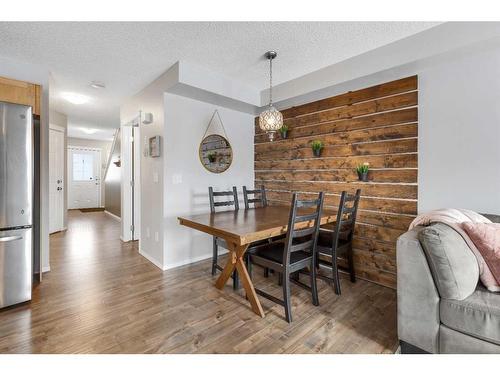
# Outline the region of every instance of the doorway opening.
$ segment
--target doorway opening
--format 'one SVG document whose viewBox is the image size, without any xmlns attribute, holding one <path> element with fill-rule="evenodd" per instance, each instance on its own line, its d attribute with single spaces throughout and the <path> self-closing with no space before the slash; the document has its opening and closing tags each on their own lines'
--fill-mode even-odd
<svg viewBox="0 0 500 375">
<path fill-rule="evenodd" d="M 84 138 L 83 135 L 75 134 L 71 127 L 51 124 L 49 136 L 49 177 L 50 195 L 49 230 L 51 234 L 67 230 L 69 226 L 69 222 L 73 216 L 69 215 L 68 210 L 74 210 L 84 214 L 91 212 L 101 211 L 117 221 L 121 222 L 121 144 L 120 129 L 116 130 L 111 134 L 102 137 Z"/>
</svg>

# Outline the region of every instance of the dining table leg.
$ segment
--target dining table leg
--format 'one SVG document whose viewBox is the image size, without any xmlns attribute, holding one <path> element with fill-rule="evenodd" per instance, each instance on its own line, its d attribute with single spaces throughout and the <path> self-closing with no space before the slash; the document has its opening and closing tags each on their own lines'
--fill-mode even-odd
<svg viewBox="0 0 500 375">
<path fill-rule="evenodd" d="M 264 317 L 265 315 L 247 270 L 244 260 L 244 255 L 247 250 L 249 245 L 238 245 L 226 239 L 229 249 L 229 256 L 226 264 L 215 285 L 219 289 L 223 289 L 228 280 L 231 276 L 235 268 L 243 285 L 247 298 L 251 305 L 253 311 L 259 316 Z"/>
</svg>

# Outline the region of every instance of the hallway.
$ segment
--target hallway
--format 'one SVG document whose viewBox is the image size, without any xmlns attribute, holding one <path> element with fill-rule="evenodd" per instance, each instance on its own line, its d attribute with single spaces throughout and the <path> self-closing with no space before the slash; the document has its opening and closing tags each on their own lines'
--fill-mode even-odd
<svg viewBox="0 0 500 375">
<path fill-rule="evenodd" d="M 288 325 L 284 319 L 282 308 L 267 301 L 262 301 L 266 317 L 262 319 L 253 314 L 243 298 L 230 292 L 229 282 L 224 293 L 214 288 L 208 260 L 163 272 L 139 255 L 135 243 L 122 243 L 119 238 L 121 224 L 102 212 L 83 213 L 73 209 L 69 214 L 68 231 L 51 235 L 51 272 L 44 274 L 44 281 L 35 289 L 32 303 L 0 311 L 0 353 L 211 353 L 216 352 L 239 353 L 369 353 L 392 352 L 397 348 L 396 329 L 396 294 L 393 290 L 360 280 L 353 285 L 343 278 L 343 293 L 340 298 L 333 293 L 330 285 L 320 282 L 320 308 L 315 307 L 309 302 L 308 292 L 292 287 L 292 299 L 295 321 Z M 256 283 L 265 284 L 268 292 L 279 293 L 275 278 L 264 279 L 256 269 Z"/>
</svg>

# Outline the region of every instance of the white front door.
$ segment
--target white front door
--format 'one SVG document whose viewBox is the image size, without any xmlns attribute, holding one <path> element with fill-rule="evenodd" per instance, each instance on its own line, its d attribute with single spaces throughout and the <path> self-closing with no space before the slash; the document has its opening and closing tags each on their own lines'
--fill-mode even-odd
<svg viewBox="0 0 500 375">
<path fill-rule="evenodd" d="M 50 234 L 64 229 L 64 153 L 64 129 L 56 127 L 51 125 L 49 132 L 49 219 L 49 228 Z"/>
<path fill-rule="evenodd" d="M 68 150 L 68 177 L 69 181 L 68 194 L 68 207 L 71 209 L 86 208 L 93 208 L 100 207 L 101 159 L 101 150 L 97 149 L 70 147 Z"/>
</svg>

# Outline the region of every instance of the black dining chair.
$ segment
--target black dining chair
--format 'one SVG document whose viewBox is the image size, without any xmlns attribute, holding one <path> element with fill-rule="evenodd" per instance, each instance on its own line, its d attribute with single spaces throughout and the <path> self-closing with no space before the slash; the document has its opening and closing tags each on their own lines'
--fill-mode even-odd
<svg viewBox="0 0 500 375">
<path fill-rule="evenodd" d="M 284 307 L 286 320 L 290 323 L 292 321 L 290 287 L 290 275 L 307 268 L 310 270 L 310 287 L 296 279 L 292 282 L 312 292 L 312 303 L 317 306 L 319 302 L 316 283 L 315 252 L 320 223 L 324 194 L 320 193 L 317 199 L 311 200 L 298 200 L 295 192 L 293 196 L 285 241 L 275 242 L 260 246 L 249 254 L 249 274 L 252 275 L 252 265 L 256 264 L 273 270 L 282 275 L 283 301 L 261 290 L 256 288 L 256 293 Z M 314 221 L 313 226 L 302 229 L 296 229 L 296 224 Z M 303 209 L 310 209 L 304 213 Z"/>
<path fill-rule="evenodd" d="M 251 204 L 255 205 L 253 206 L 266 207 L 267 205 L 267 200 L 265 187 L 262 184 L 258 189 L 250 190 L 245 186 L 243 186 L 243 190 L 244 198 L 245 209 L 249 209 Z M 251 194 L 253 198 L 249 197 Z"/>
<path fill-rule="evenodd" d="M 250 205 L 252 204 L 254 208 L 257 207 L 266 207 L 268 204 L 266 195 L 266 191 L 264 185 L 262 185 L 257 189 L 250 190 L 245 186 L 243 186 L 244 201 L 245 205 L 245 209 L 250 209 Z M 253 251 L 254 246 L 259 246 L 263 244 L 272 242 L 274 240 L 278 240 L 285 237 L 284 236 L 280 236 L 275 238 L 260 241 L 256 243 L 252 244 L 252 248 L 249 248 L 248 251 Z M 264 267 L 264 277 L 269 277 L 269 269 Z"/>
<path fill-rule="evenodd" d="M 231 191 L 214 191 L 213 187 L 209 187 L 209 193 L 210 209 L 211 213 L 215 213 L 217 207 L 232 207 L 235 211 L 239 210 L 239 206 L 237 190 L 234 185 Z M 214 236 L 213 237 L 213 245 L 212 268 L 212 275 L 215 275 L 217 270 L 223 271 L 223 267 L 218 264 L 218 255 L 219 247 L 226 249 L 228 249 L 228 245 L 224 239 Z M 233 288 L 238 290 L 239 284 L 237 272 L 233 272 Z M 216 197 L 230 197 L 229 200 L 216 200 Z"/>
<path fill-rule="evenodd" d="M 321 227 L 319 233 L 317 247 L 317 267 L 327 268 L 331 271 L 332 277 L 329 277 L 318 272 L 318 277 L 329 282 L 333 282 L 335 293 L 341 295 L 338 260 L 339 257 L 346 259 L 348 267 L 345 271 L 349 271 L 351 283 L 356 281 L 354 268 L 352 244 L 358 206 L 360 199 L 361 191 L 359 188 L 354 195 L 349 194 L 345 191 L 342 192 L 336 219 L 333 230 Z M 329 262 L 328 258 L 332 259 Z"/>
</svg>

